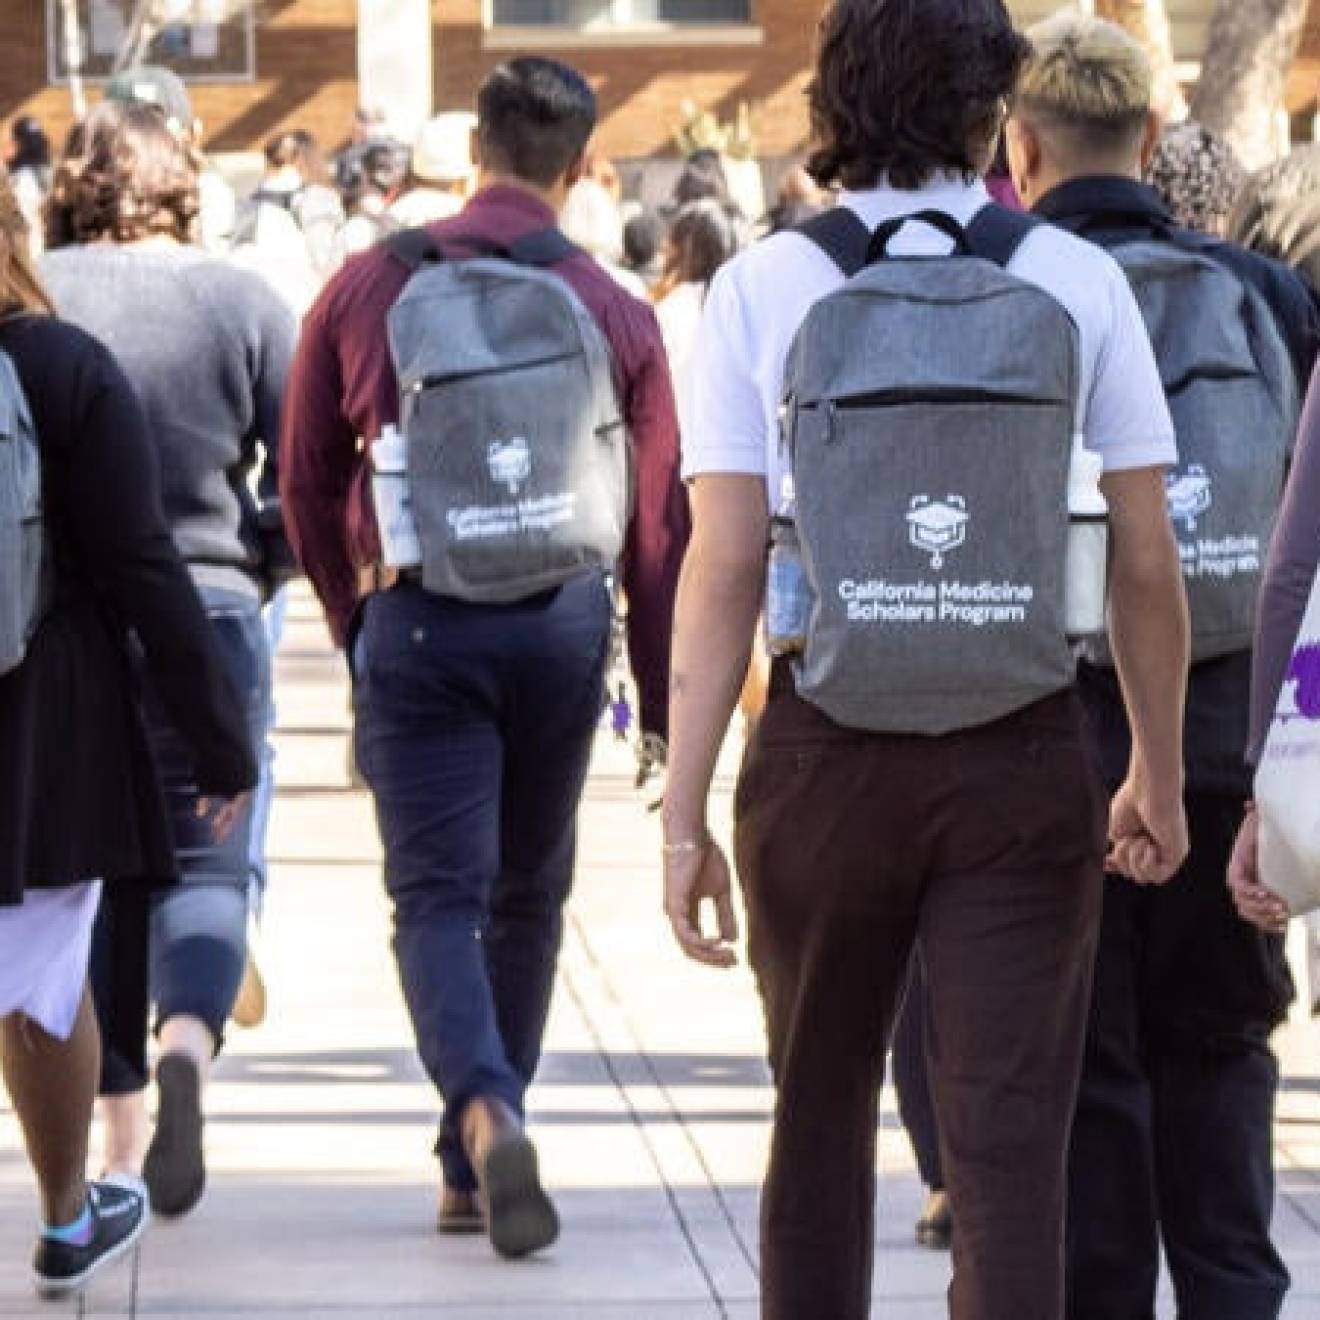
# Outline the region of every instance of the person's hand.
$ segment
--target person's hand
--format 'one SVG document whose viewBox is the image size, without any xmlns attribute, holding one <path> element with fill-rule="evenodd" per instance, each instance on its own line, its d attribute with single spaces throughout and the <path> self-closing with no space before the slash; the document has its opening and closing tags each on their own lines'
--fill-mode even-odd
<svg viewBox="0 0 1320 1320">
<path fill-rule="evenodd" d="M 251 801 L 253 795 L 249 792 L 230 799 L 206 797 L 198 798 L 196 805 L 196 815 L 198 819 L 209 822 L 214 840 L 217 844 L 222 843 L 228 838 Z"/>
<path fill-rule="evenodd" d="M 1259 820 L 1255 809 L 1250 809 L 1245 816 L 1229 862 L 1227 883 L 1237 911 L 1244 920 L 1269 934 L 1285 934 L 1290 918 L 1286 903 L 1261 883 L 1258 864 Z"/>
<path fill-rule="evenodd" d="M 1185 810 L 1181 795 L 1154 795 L 1135 774 L 1122 787 L 1112 802 L 1110 816 L 1108 869 L 1144 886 L 1163 885 L 1173 878 L 1185 861 L 1190 850 Z"/>
<path fill-rule="evenodd" d="M 737 965 L 737 954 L 732 946 L 740 934 L 733 904 L 731 871 L 723 851 L 714 841 L 708 840 L 690 847 L 682 843 L 665 851 L 664 907 L 676 941 L 690 959 L 708 966 L 727 969 Z M 713 907 L 717 934 L 709 935 L 703 932 L 703 907 L 706 903 Z"/>
</svg>

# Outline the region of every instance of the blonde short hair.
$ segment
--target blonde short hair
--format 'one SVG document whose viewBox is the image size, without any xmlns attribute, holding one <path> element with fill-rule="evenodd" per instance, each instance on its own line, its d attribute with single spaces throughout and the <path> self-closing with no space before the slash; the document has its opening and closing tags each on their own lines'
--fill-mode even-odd
<svg viewBox="0 0 1320 1320">
<path fill-rule="evenodd" d="M 1017 87 L 1017 106 L 1028 115 L 1037 114 L 1059 125 L 1116 138 L 1140 127 L 1151 109 L 1154 90 L 1154 70 L 1141 44 L 1116 24 L 1067 9 L 1027 31 L 1032 50 Z"/>
</svg>

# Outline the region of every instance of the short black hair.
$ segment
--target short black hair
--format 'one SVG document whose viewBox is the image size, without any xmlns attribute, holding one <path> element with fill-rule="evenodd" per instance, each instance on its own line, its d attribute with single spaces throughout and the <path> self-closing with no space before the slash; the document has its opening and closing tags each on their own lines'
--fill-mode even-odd
<svg viewBox="0 0 1320 1320">
<path fill-rule="evenodd" d="M 646 271 L 657 262 L 666 236 L 666 226 L 662 217 L 655 211 L 643 211 L 633 217 L 625 224 L 623 238 L 625 263 L 629 269 L 636 271 Z"/>
<path fill-rule="evenodd" d="M 599 119 L 597 99 L 589 83 L 578 71 L 557 61 L 538 57 L 522 57 L 498 66 L 485 82 L 478 93 L 478 141 L 482 164 L 491 169 L 542 187 L 550 187 L 561 180 L 584 153 Z"/>
<path fill-rule="evenodd" d="M 822 19 L 816 73 L 808 94 L 817 149 L 807 168 L 824 187 L 870 188 L 885 180 L 899 189 L 915 190 L 939 172 L 957 172 L 970 179 L 982 166 L 975 153 L 992 145 L 1006 99 L 1010 96 L 1031 47 L 1015 30 L 1003 0 L 835 0 Z"/>
<path fill-rule="evenodd" d="M 674 188 L 672 201 L 675 207 L 680 208 L 701 200 L 714 199 L 726 205 L 734 202 L 720 154 L 713 149 L 703 148 L 692 153 L 686 160 Z"/>
</svg>

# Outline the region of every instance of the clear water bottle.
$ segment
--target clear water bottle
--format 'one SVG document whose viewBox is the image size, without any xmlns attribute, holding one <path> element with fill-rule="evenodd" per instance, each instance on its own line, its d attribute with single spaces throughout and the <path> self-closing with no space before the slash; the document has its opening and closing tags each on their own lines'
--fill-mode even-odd
<svg viewBox="0 0 1320 1320">
<path fill-rule="evenodd" d="M 372 488 L 384 563 L 387 567 L 400 570 L 418 568 L 423 561 L 418 531 L 413 514 L 407 467 L 407 439 L 398 427 L 392 424 L 386 426 L 371 450 L 373 469 Z"/>
<path fill-rule="evenodd" d="M 1079 640 L 1102 635 L 1106 627 L 1107 569 L 1108 559 L 1108 508 L 1099 486 L 1103 471 L 1103 459 L 1085 447 L 1079 436 L 1075 443 L 1069 479 L 1068 496 L 1070 523 L 1065 571 L 1065 628 L 1070 639 Z"/>
<path fill-rule="evenodd" d="M 813 597 L 803 566 L 796 520 L 795 494 L 791 476 L 784 476 L 780 501 L 772 518 L 766 606 L 766 643 L 769 654 L 776 658 L 799 654 L 805 650 Z"/>
</svg>

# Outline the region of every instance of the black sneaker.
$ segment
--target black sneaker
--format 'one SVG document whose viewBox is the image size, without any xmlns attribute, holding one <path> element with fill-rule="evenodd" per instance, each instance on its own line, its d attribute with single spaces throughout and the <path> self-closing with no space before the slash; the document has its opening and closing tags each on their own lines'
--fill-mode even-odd
<svg viewBox="0 0 1320 1320">
<path fill-rule="evenodd" d="M 145 1196 L 128 1186 L 99 1181 L 89 1186 L 88 1203 L 92 1219 L 92 1230 L 88 1244 L 80 1246 L 45 1237 L 39 1238 L 34 1259 L 35 1286 L 40 1297 L 51 1299 L 81 1292 L 96 1273 L 131 1250 L 142 1236 L 150 1217 Z"/>
<path fill-rule="evenodd" d="M 161 1057 L 156 1069 L 159 1103 L 155 1132 L 145 1157 L 144 1178 L 150 1193 L 151 1208 L 157 1215 L 177 1218 L 190 1212 L 202 1198 L 207 1183 L 203 1147 L 203 1119 L 201 1107 L 201 1078 L 196 1064 L 185 1055 L 173 1053 Z"/>
</svg>

